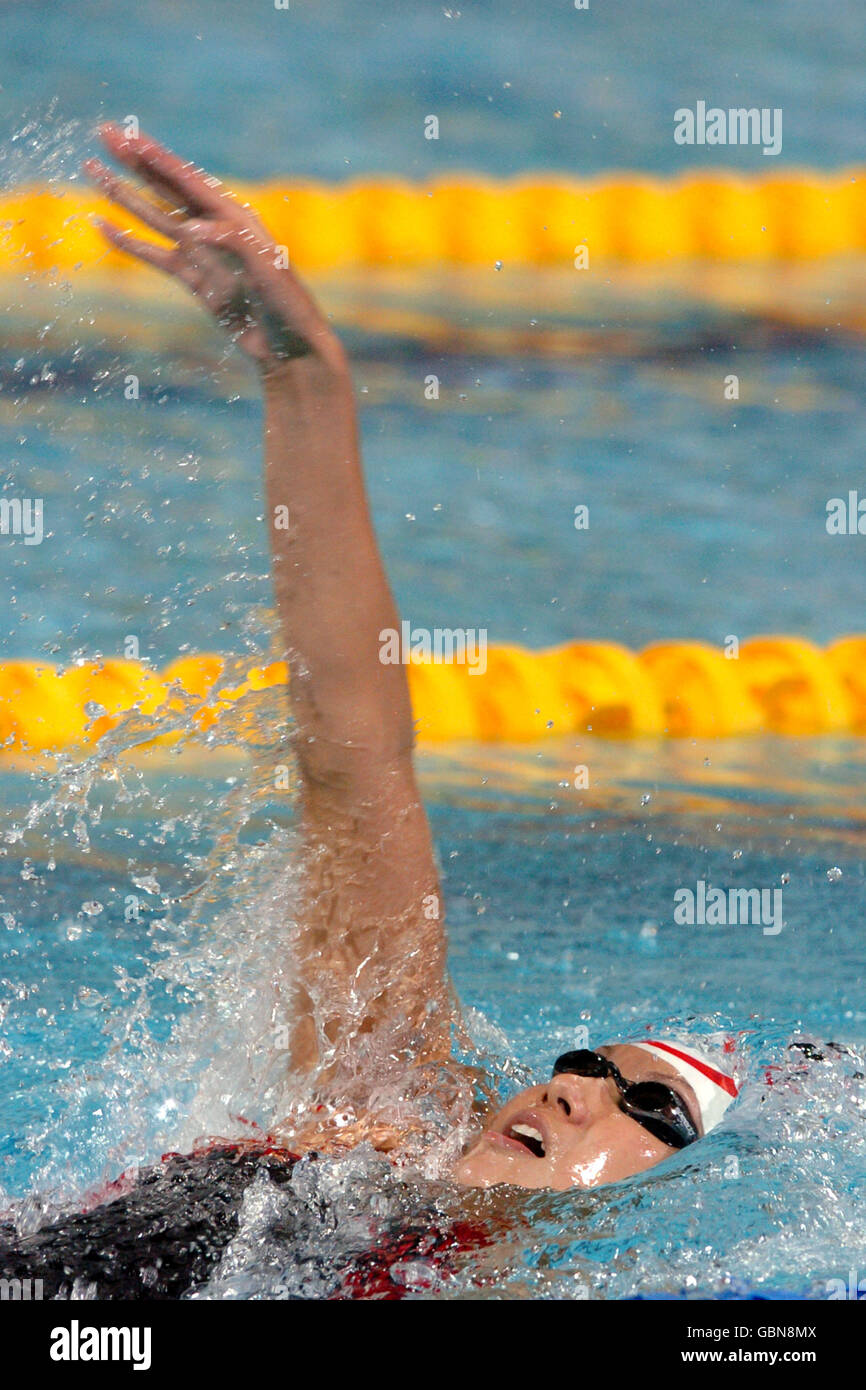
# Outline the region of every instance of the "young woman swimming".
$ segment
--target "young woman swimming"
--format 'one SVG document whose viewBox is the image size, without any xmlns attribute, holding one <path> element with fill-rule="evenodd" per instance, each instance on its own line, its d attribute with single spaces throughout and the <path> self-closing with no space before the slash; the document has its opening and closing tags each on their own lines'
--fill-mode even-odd
<svg viewBox="0 0 866 1390">
<path fill-rule="evenodd" d="M 404 666 L 380 660 L 383 634 L 400 626 L 376 541 L 364 488 L 350 372 L 342 346 L 325 318 L 257 217 L 214 179 L 146 137 L 132 138 L 110 124 L 100 130 L 105 149 L 135 180 L 120 177 L 95 158 L 84 169 L 114 204 L 152 229 L 162 241 L 145 240 L 105 220 L 100 227 L 110 245 L 174 277 L 197 297 L 255 364 L 263 390 L 265 486 L 273 561 L 273 582 L 291 678 L 302 851 L 302 880 L 294 963 L 296 978 L 289 1066 L 307 1081 L 310 1104 L 276 1128 L 294 1153 L 344 1148 L 366 1140 L 383 1152 L 400 1153 L 414 1122 L 401 1126 L 398 1106 L 382 1107 L 383 1078 L 401 1076 L 416 1101 L 428 1089 L 450 1087 L 465 1112 L 474 1077 L 450 1059 L 458 1015 L 448 979 L 441 896 L 431 837 L 413 768 L 414 729 Z M 736 1082 L 723 1062 L 675 1040 L 641 1040 L 567 1053 L 554 1064 L 551 1078 L 483 1117 L 483 1129 L 453 1162 L 452 1179 L 463 1185 L 564 1189 L 612 1182 L 648 1169 L 709 1131 L 736 1095 Z"/>
</svg>

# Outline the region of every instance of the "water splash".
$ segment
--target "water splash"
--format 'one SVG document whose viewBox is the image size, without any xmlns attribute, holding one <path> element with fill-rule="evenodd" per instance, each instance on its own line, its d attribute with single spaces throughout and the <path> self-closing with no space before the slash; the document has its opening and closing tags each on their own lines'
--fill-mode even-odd
<svg viewBox="0 0 866 1390">
<path fill-rule="evenodd" d="M 79 118 L 65 119 L 60 115 L 60 99 L 54 96 L 41 106 L 26 113 L 21 123 L 4 145 L 0 161 L 0 191 L 22 184 L 53 184 L 75 182 L 80 176 L 81 150 L 90 133 L 86 122 Z"/>
<path fill-rule="evenodd" d="M 265 690 L 238 699 L 205 733 L 197 724 L 195 707 L 131 713 L 103 737 L 83 763 L 64 755 L 41 780 L 43 793 L 5 831 L 6 846 L 26 856 L 31 918 L 57 886 L 57 866 L 113 880 L 80 900 L 77 910 L 56 912 L 57 930 L 74 953 L 62 969 L 74 987 L 41 1021 L 33 1007 L 19 1030 L 20 1043 L 38 1057 L 50 1027 L 68 1028 L 83 1009 L 93 1016 L 103 1040 L 101 1052 L 95 1036 L 88 1065 L 71 1068 L 67 1057 L 53 1055 L 47 1065 L 55 1074 L 48 1121 L 34 1124 L 25 1139 L 30 1179 L 46 1206 L 71 1200 L 92 1184 L 172 1150 L 188 1150 L 212 1135 L 230 1139 L 267 1134 L 281 1117 L 303 1110 L 310 1088 L 290 1076 L 286 1012 L 294 989 L 295 908 L 300 864 L 291 797 L 274 791 L 274 768 L 286 763 L 289 724 L 282 691 Z M 371 1087 L 382 1115 L 399 1114 L 425 1137 L 415 1145 L 416 1157 L 428 1160 L 431 1143 L 453 1150 L 463 1135 L 444 1099 L 439 1103 L 432 1084 L 387 1068 L 367 1049 Z M 208 795 L 197 801 L 194 780 L 185 809 L 183 759 L 207 755 Z M 31 973 L 23 992 L 31 1003 L 51 985 L 53 933 L 48 933 L 42 978 Z M 232 775 L 213 777 L 211 767 L 230 756 Z M 464 1060 L 482 1057 L 466 1035 Z M 118 960 L 116 947 L 126 933 L 132 946 Z M 96 978 L 87 960 L 95 955 L 104 962 Z M 234 685 L 239 672 L 229 668 L 222 683 Z M 153 745 L 156 737 L 172 736 L 171 748 Z M 333 1002 L 318 1000 L 325 1015 Z M 516 1074 L 507 1062 L 500 1075 Z"/>
</svg>

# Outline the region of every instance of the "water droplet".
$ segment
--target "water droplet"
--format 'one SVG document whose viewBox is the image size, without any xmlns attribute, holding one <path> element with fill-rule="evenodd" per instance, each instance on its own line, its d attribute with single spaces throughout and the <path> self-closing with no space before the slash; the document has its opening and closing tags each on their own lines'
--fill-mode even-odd
<svg viewBox="0 0 866 1390">
<path fill-rule="evenodd" d="M 161 890 L 159 883 L 153 875 L 136 876 L 132 875 L 132 882 L 134 886 L 150 894 L 156 895 L 160 894 Z"/>
</svg>

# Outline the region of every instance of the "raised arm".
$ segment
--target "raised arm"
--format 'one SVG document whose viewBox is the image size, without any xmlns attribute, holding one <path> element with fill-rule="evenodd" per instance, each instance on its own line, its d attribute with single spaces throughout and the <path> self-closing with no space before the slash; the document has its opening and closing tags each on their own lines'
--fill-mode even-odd
<svg viewBox="0 0 866 1390">
<path fill-rule="evenodd" d="M 258 366 L 265 400 L 265 480 L 276 598 L 290 667 L 303 841 L 303 888 L 296 944 L 297 986 L 291 1042 L 291 1065 L 315 1075 L 336 1094 L 359 1093 L 359 1077 L 390 1064 L 444 1057 L 448 1054 L 451 1016 L 439 887 L 427 821 L 416 787 L 412 762 L 413 724 L 405 669 L 379 660 L 381 631 L 400 627 L 371 524 L 361 469 L 351 380 L 342 345 L 259 221 L 218 183 L 144 136 L 133 140 L 111 125 L 100 132 L 108 153 L 157 194 L 158 202 L 93 159 L 84 168 L 110 198 L 166 239 L 167 245 L 142 240 L 112 223 L 100 224 L 109 243 L 178 278 L 199 298 Z"/>
</svg>

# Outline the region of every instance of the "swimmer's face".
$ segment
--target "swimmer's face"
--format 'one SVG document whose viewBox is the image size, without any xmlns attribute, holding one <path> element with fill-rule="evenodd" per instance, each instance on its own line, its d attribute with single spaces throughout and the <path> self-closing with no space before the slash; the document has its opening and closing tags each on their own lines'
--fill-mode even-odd
<svg viewBox="0 0 866 1390">
<path fill-rule="evenodd" d="M 458 1163 L 453 1176 L 463 1185 L 485 1187 L 497 1184 L 564 1190 L 573 1187 L 591 1187 L 620 1180 L 650 1168 L 677 1151 L 657 1138 L 619 1107 L 617 1087 L 611 1078 L 592 1078 L 562 1072 L 543 1084 L 522 1092 L 493 1117 L 480 1137 Z M 672 1087 L 681 1097 L 698 1130 L 702 1133 L 697 1098 L 673 1066 L 631 1045 L 615 1045 L 597 1050 L 615 1063 L 627 1081 L 658 1080 Z M 542 1141 L 531 1140 L 532 1148 L 511 1135 L 513 1125 L 524 1125 L 542 1134 Z"/>
</svg>

